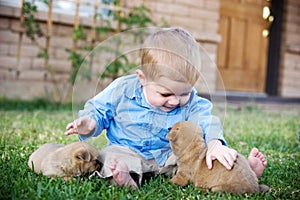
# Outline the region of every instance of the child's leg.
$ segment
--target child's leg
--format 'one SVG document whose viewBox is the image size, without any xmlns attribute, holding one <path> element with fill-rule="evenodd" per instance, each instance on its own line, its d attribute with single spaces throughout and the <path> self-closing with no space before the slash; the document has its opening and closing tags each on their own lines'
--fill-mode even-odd
<svg viewBox="0 0 300 200">
<path fill-rule="evenodd" d="M 121 186 L 128 186 L 132 188 L 133 189 L 137 189 L 138 187 L 136 182 L 134 181 L 129 172 L 128 165 L 127 167 L 126 163 L 116 157 L 112 157 L 111 162 L 111 170 L 114 181 L 116 185 Z"/>
<path fill-rule="evenodd" d="M 98 158 L 101 163 L 103 163 L 103 167 L 100 171 L 101 176 L 107 178 L 112 179 L 115 184 L 119 186 L 123 186 L 127 185 L 135 189 L 139 185 L 141 184 L 142 180 L 143 173 L 154 172 L 158 170 L 158 166 L 154 159 L 150 160 L 146 160 L 141 156 L 127 147 L 115 145 L 112 145 L 105 147 L 101 150 Z"/>
<path fill-rule="evenodd" d="M 257 148 L 253 148 L 250 152 L 248 158 L 248 162 L 250 166 L 255 173 L 258 179 L 262 174 L 266 166 L 267 166 L 267 162 L 264 156 Z"/>
</svg>

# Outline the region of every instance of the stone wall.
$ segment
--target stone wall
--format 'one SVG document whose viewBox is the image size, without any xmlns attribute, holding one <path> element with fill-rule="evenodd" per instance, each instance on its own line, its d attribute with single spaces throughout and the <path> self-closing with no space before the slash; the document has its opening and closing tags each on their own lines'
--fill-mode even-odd
<svg viewBox="0 0 300 200">
<path fill-rule="evenodd" d="M 279 92 L 280 96 L 291 97 L 300 97 L 300 33 L 300 1 L 296 0 L 287 0 L 284 5 L 283 28 L 282 46 L 281 59 L 280 76 L 279 83 Z"/>
<path fill-rule="evenodd" d="M 46 37 L 38 37 L 34 43 L 30 38 L 23 34 L 21 44 L 20 59 L 18 64 L 18 53 L 19 35 L 21 29 L 19 15 L 20 17 L 20 8 L 1 6 L 0 9 L 0 61 L 0 94 L 9 98 L 13 98 L 30 99 L 40 97 L 53 98 L 54 91 L 53 78 L 59 83 L 57 86 L 61 88 L 69 86 L 69 78 L 71 70 L 71 64 L 68 60 L 68 55 L 65 49 L 68 48 L 72 48 L 72 39 L 73 17 L 58 15 L 54 15 L 53 33 L 51 39 L 49 53 L 50 58 L 49 65 L 52 66 L 53 75 L 45 65 L 45 59 L 37 56 L 40 50 L 39 46 L 44 47 L 46 46 Z M 46 23 L 47 16 L 46 12 L 39 12 L 36 18 L 40 21 L 41 30 L 45 35 L 46 31 Z M 61 20 L 65 23 L 60 23 Z"/>
<path fill-rule="evenodd" d="M 40 49 L 24 33 L 23 36 L 20 63 L 17 62 L 18 48 L 18 43 L 20 31 L 20 9 L 18 8 L 0 5 L 0 96 L 5 96 L 9 98 L 13 98 L 30 99 L 38 97 L 42 97 L 59 100 L 71 100 L 71 95 L 68 91 L 72 90 L 69 79 L 72 70 L 71 63 L 68 59 L 69 55 L 65 49 L 73 47 L 72 33 L 74 21 L 74 16 L 60 13 L 52 13 L 53 25 L 49 53 L 49 66 L 51 66 L 51 70 L 45 66 L 45 59 L 36 57 Z M 152 0 L 147 2 L 147 7 L 151 9 L 151 18 L 160 25 L 164 22 L 171 26 L 179 26 L 188 30 L 197 40 L 202 45 L 209 56 L 203 59 L 202 70 L 202 80 L 198 85 L 200 92 L 207 93 L 215 93 L 216 79 L 219 74 L 216 66 L 212 64 L 209 60 L 216 61 L 217 48 L 221 38 L 219 32 L 219 12 L 220 0 Z M 285 97 L 300 97 L 300 42 L 300 37 L 299 33 L 300 19 L 299 11 L 300 3 L 296 0 L 287 0 L 285 3 L 281 62 L 281 66 L 279 78 L 279 95 Z M 49 13 L 43 11 L 39 11 L 36 17 L 40 22 L 42 31 L 46 34 L 46 21 Z M 125 7 L 129 8 L 143 4 L 143 0 L 128 0 L 124 2 Z M 85 25 L 88 31 L 92 24 L 92 19 L 87 17 L 80 17 L 80 23 Z M 46 46 L 46 37 L 41 37 L 36 41 L 39 46 Z M 83 90 L 89 90 L 87 85 Z M 99 27 L 102 22 L 97 22 Z M 53 79 L 57 84 L 53 85 Z"/>
<path fill-rule="evenodd" d="M 46 46 L 46 37 L 37 38 L 36 43 L 32 41 L 23 33 L 22 42 L 21 55 L 19 63 L 17 62 L 19 33 L 21 29 L 20 24 L 20 9 L 15 7 L 11 7 L 0 5 L 0 11 L 0 95 L 12 98 L 31 99 L 37 97 L 44 97 L 52 99 L 60 99 L 71 100 L 70 91 L 70 83 L 69 81 L 72 68 L 71 63 L 68 59 L 69 54 L 64 50 L 67 48 L 72 48 L 73 43 L 72 36 L 72 32 L 74 20 L 74 16 L 56 13 L 52 15 L 53 24 L 50 42 L 49 57 L 49 66 L 51 66 L 51 71 L 45 66 L 45 59 L 36 57 L 39 51 L 38 46 Z M 171 0 L 151 1 L 147 1 L 147 7 L 151 9 L 153 21 L 161 25 L 163 21 L 172 26 L 179 26 L 187 29 L 202 45 L 208 53 L 211 59 L 215 62 L 217 46 L 221 36 L 217 33 L 218 29 L 218 18 L 219 0 L 201 0 L 197 1 Z M 202 92 L 215 92 L 216 66 L 208 66 L 203 68 L 203 81 L 206 84 L 199 84 Z M 48 15 L 46 11 L 39 11 L 36 16 L 39 21 L 43 34 L 47 31 L 46 23 Z M 144 2 L 140 0 L 128 1 L 124 3 L 126 7 L 131 8 L 131 7 L 140 5 Z M 92 23 L 92 18 L 81 17 L 79 22 L 89 28 Z M 53 84 L 53 79 L 55 80 L 57 84 Z M 209 60 L 206 56 L 204 60 Z"/>
</svg>

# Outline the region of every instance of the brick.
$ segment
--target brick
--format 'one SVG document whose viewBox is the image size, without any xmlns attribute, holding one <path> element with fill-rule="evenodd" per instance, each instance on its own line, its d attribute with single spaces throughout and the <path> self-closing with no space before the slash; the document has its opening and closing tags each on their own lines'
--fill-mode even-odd
<svg viewBox="0 0 300 200">
<path fill-rule="evenodd" d="M 218 32 L 219 28 L 219 24 L 218 21 L 212 20 L 204 20 L 203 22 L 203 26 L 204 30 L 206 30 L 208 32 L 216 32 L 214 33 Z"/>
<path fill-rule="evenodd" d="M 52 94 L 53 92 L 53 85 L 52 83 L 48 83 L 32 80 L 21 80 L 17 81 L 0 81 L 0 86 L 1 84 L 0 90 L 0 94 L 8 98 L 17 98 L 27 100 L 29 100 L 37 97 L 42 98 L 49 98 L 49 93 Z M 50 97 L 53 98 L 53 96 Z"/>
<path fill-rule="evenodd" d="M 156 3 L 159 2 L 170 3 L 174 3 L 174 0 L 152 0 Z M 149 0 L 148 2 L 150 2 Z"/>
<path fill-rule="evenodd" d="M 13 16 L 14 12 L 14 11 L 13 7 L 5 6 L 1 5 L 0 8 L 0 15 L 3 16 Z"/>
<path fill-rule="evenodd" d="M 295 16 L 299 15 L 299 7 L 295 6 L 295 4 L 287 4 L 287 6 L 285 6 L 285 11 L 288 15 Z"/>
<path fill-rule="evenodd" d="M 72 69 L 71 68 L 71 62 L 66 59 L 62 60 L 54 59 L 50 59 L 49 61 L 49 65 L 50 69 L 52 69 L 55 73 L 59 73 L 63 72 L 66 73 L 70 73 Z M 46 67 L 45 59 L 39 58 L 37 58 L 33 60 L 32 69 L 39 70 L 48 70 L 47 65 Z"/>
<path fill-rule="evenodd" d="M 195 28 L 196 26 L 197 30 L 199 30 L 203 29 L 203 23 L 202 21 L 198 19 L 194 19 L 187 17 L 182 17 L 172 16 L 172 17 L 170 21 L 171 24 L 177 26 L 179 26 L 187 28 Z"/>
<path fill-rule="evenodd" d="M 92 16 L 80 16 L 80 24 L 85 26 L 92 27 L 93 23 L 93 19 Z M 73 22 L 72 24 L 74 24 L 74 19 Z"/>
<path fill-rule="evenodd" d="M 14 42 L 18 41 L 18 37 L 19 39 L 18 33 L 14 33 L 9 30 L 0 30 L 0 43 L 5 42 Z"/>
<path fill-rule="evenodd" d="M 51 37 L 50 44 L 51 47 L 57 47 L 68 48 L 72 48 L 73 44 L 73 42 L 72 37 Z"/>
<path fill-rule="evenodd" d="M 300 63 L 298 62 L 296 63 L 295 64 L 295 68 L 296 70 L 300 70 Z"/>
<path fill-rule="evenodd" d="M 299 24 L 300 22 L 300 18 L 299 17 L 295 17 L 295 16 L 289 13 L 287 13 L 285 17 L 286 17 L 286 21 L 290 23 L 294 23 Z"/>
<path fill-rule="evenodd" d="M 71 62 L 66 59 L 63 60 L 53 59 L 51 60 L 50 60 L 49 64 L 55 72 L 60 72 L 71 73 L 72 71 Z"/>
<path fill-rule="evenodd" d="M 213 10 L 219 12 L 220 4 L 220 0 L 205 0 L 204 4 L 204 8 L 209 10 Z"/>
<path fill-rule="evenodd" d="M 287 59 L 283 59 L 283 63 L 282 68 L 289 69 L 290 70 L 292 70 L 296 67 L 294 65 L 296 64 L 291 60 Z"/>
<path fill-rule="evenodd" d="M 0 68 L 5 69 L 15 69 L 17 65 L 17 59 L 16 57 L 4 56 L 0 56 Z"/>
<path fill-rule="evenodd" d="M 163 25 L 165 23 L 166 23 L 170 25 L 171 17 L 171 15 L 162 13 L 155 13 L 151 18 L 154 22 L 158 24 L 158 26 Z"/>
<path fill-rule="evenodd" d="M 202 45 L 202 46 L 206 51 L 211 53 L 216 54 L 218 48 L 217 44 L 209 43 L 205 43 L 203 44 Z"/>
<path fill-rule="evenodd" d="M 19 20 L 10 20 L 11 26 L 10 24 L 10 29 L 14 32 L 26 31 L 25 30 L 25 28 L 21 26 L 21 24 Z"/>
<path fill-rule="evenodd" d="M 37 57 L 33 59 L 32 62 L 32 69 L 39 70 L 45 70 L 45 59 L 43 58 L 37 58 Z"/>
<path fill-rule="evenodd" d="M 287 0 L 288 4 L 293 4 L 295 6 L 300 6 L 300 2 L 297 0 L 288 0 L 288 2 Z"/>
<path fill-rule="evenodd" d="M 296 98 L 298 97 L 299 99 L 300 95 L 300 91 L 299 88 L 284 86 L 280 88 L 280 96 L 285 97 L 291 97 Z"/>
<path fill-rule="evenodd" d="M 14 80 L 16 77 L 16 71 L 14 71 L 10 69 L 0 69 L 0 81 L 3 80 Z"/>
<path fill-rule="evenodd" d="M 0 48 L 0 55 L 8 55 L 9 50 L 9 46 L 11 46 L 7 43 L 1 43 Z"/>
<path fill-rule="evenodd" d="M 157 2 L 155 1 L 148 1 L 147 3 L 147 7 L 151 10 L 152 14 L 153 12 L 156 8 Z"/>
<path fill-rule="evenodd" d="M 288 44 L 289 43 L 294 44 L 292 43 L 296 44 L 300 44 L 300 37 L 299 33 L 290 33 L 286 35 L 289 37 L 286 37 L 286 43 Z"/>
<path fill-rule="evenodd" d="M 141 5 L 142 5 L 143 1 L 139 0 L 126 0 L 128 1 L 124 1 L 123 5 L 124 7 L 129 8 L 137 7 Z M 148 3 L 150 3 L 149 1 Z"/>
<path fill-rule="evenodd" d="M 179 16 L 188 16 L 189 12 L 189 8 L 187 6 L 178 4 L 169 4 L 160 2 L 156 4 L 155 12 L 156 12 L 168 14 Z"/>
<path fill-rule="evenodd" d="M 284 53 L 284 60 L 285 60 L 292 64 L 299 63 L 300 63 L 300 56 L 298 54 L 288 53 Z"/>
<path fill-rule="evenodd" d="M 201 19 L 218 20 L 219 18 L 219 13 L 215 11 L 206 10 L 193 8 L 190 8 L 190 12 L 189 16 Z"/>
<path fill-rule="evenodd" d="M 57 13 L 53 13 L 53 22 L 56 22 L 65 24 L 69 24 L 73 25 L 74 23 L 74 15 L 63 14 Z"/>
<path fill-rule="evenodd" d="M 64 26 L 66 25 L 56 24 L 58 25 L 54 25 L 53 28 L 53 35 L 64 36 L 72 36 L 73 32 L 73 26 Z"/>
<path fill-rule="evenodd" d="M 67 60 L 68 59 L 70 55 L 65 49 L 61 48 L 52 48 L 53 50 L 53 58 L 51 55 L 51 58 L 56 59 L 63 59 Z"/>
<path fill-rule="evenodd" d="M 18 80 L 28 80 L 32 81 L 33 80 L 42 81 L 46 81 L 48 76 L 48 72 L 47 71 L 33 70 L 24 70 L 20 71 L 18 76 L 17 77 Z"/>
<path fill-rule="evenodd" d="M 24 43 L 21 47 L 21 53 L 22 57 L 37 57 L 38 54 L 40 50 L 39 49 L 37 46 L 29 45 L 24 45 Z M 16 56 L 18 53 L 18 44 L 13 44 L 15 45 L 10 45 L 9 51 L 9 55 Z"/>
<path fill-rule="evenodd" d="M 190 7 L 194 7 L 203 8 L 204 6 L 204 4 L 205 0 L 174 0 L 173 4 L 174 3 L 175 4 L 179 4 L 186 5 Z"/>
<path fill-rule="evenodd" d="M 38 19 L 40 21 L 47 21 L 48 19 L 48 12 L 42 11 L 37 11 L 39 12 L 35 15 L 36 19 Z"/>
<path fill-rule="evenodd" d="M 295 24 L 291 23 L 286 23 L 285 26 L 285 30 L 284 31 L 293 33 L 297 33 L 299 31 L 299 27 L 300 25 Z"/>
<path fill-rule="evenodd" d="M 300 78 L 299 80 L 300 74 L 300 70 L 295 70 L 283 69 L 281 72 L 282 80 L 282 84 L 288 86 L 294 86 L 296 87 L 297 85 L 299 89 L 300 87 Z"/>
<path fill-rule="evenodd" d="M 8 29 L 10 25 L 10 20 L 6 18 L 1 17 L 0 20 L 0 29 Z"/>
<path fill-rule="evenodd" d="M 13 10 L 13 15 L 12 16 L 16 18 L 19 18 L 21 14 L 21 9 L 17 7 L 14 7 Z"/>
<path fill-rule="evenodd" d="M 26 69 L 31 69 L 32 67 L 32 59 L 28 57 L 21 57 L 20 60 L 19 66 L 17 66 L 17 69 L 23 70 Z"/>
<path fill-rule="evenodd" d="M 71 74 L 67 73 L 63 73 L 61 74 L 56 74 L 54 78 L 56 82 L 57 81 L 61 83 L 64 82 L 69 82 Z"/>
<path fill-rule="evenodd" d="M 36 37 L 34 41 L 29 38 L 26 34 L 23 34 L 22 37 L 22 45 L 32 45 L 36 46 L 45 47 L 46 43 L 46 37 L 40 36 L 42 37 Z M 50 40 L 51 42 L 51 39 Z"/>
</svg>

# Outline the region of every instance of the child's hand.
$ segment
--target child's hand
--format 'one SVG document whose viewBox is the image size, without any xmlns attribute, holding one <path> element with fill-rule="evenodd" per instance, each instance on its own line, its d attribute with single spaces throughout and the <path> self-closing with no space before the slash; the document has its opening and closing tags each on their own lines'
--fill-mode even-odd
<svg viewBox="0 0 300 200">
<path fill-rule="evenodd" d="M 223 165 L 226 169 L 231 170 L 237 158 L 237 151 L 226 146 L 222 145 L 221 141 L 217 140 L 213 140 L 208 143 L 208 150 L 206 156 L 206 161 L 208 168 L 208 169 L 212 169 L 212 161 L 216 159 Z"/>
<path fill-rule="evenodd" d="M 67 130 L 64 134 L 67 136 L 73 134 L 87 135 L 91 134 L 91 132 L 95 129 L 96 125 L 96 121 L 88 117 L 83 117 L 78 119 L 73 122 L 69 123 L 66 127 L 66 131 Z"/>
</svg>

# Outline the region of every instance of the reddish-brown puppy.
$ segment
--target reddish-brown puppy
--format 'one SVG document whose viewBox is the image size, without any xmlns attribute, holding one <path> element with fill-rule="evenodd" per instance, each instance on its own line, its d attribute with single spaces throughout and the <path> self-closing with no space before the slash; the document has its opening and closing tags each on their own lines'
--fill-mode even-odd
<svg viewBox="0 0 300 200">
<path fill-rule="evenodd" d="M 207 148 L 203 138 L 203 133 L 201 127 L 190 122 L 185 121 L 175 124 L 174 126 L 168 134 L 167 137 L 170 141 L 171 148 L 178 159 L 177 163 L 178 165 L 178 170 L 175 176 L 170 181 L 181 186 L 191 183 L 198 187 L 205 189 L 210 189 L 214 192 L 231 192 L 240 194 L 243 193 L 255 193 L 259 191 L 258 179 L 250 167 L 246 158 L 240 154 L 238 154 L 237 160 L 232 169 L 228 170 L 217 160 L 213 161 L 213 167 L 210 171 L 206 164 L 206 158 Z"/>
</svg>

